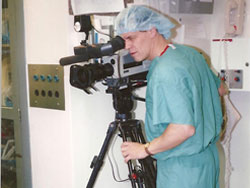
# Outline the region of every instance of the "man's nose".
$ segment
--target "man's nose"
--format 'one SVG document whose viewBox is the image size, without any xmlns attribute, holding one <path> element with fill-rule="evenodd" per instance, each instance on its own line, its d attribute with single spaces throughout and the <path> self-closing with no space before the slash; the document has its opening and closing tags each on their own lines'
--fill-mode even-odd
<svg viewBox="0 0 250 188">
<path fill-rule="evenodd" d="M 127 50 L 131 47 L 131 43 L 127 40 L 125 40 L 125 49 L 127 49 Z"/>
</svg>

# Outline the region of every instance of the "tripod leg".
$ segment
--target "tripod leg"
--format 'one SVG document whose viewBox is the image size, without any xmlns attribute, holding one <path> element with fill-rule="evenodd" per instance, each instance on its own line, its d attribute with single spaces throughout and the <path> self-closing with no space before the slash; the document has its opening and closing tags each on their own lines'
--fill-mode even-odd
<svg viewBox="0 0 250 188">
<path fill-rule="evenodd" d="M 143 168 L 143 171 L 146 173 L 144 174 L 145 186 L 147 188 L 152 188 L 156 187 L 156 168 L 154 164 L 154 159 L 150 156 L 144 159 L 140 160 L 139 161 Z M 137 140 L 135 141 L 138 141 L 144 144 L 145 143 L 146 143 L 145 139 L 142 132 L 141 125 L 139 121 L 137 121 L 136 128 L 136 136 Z"/>
<path fill-rule="evenodd" d="M 145 177 L 145 184 L 146 188 L 151 188 L 156 187 L 156 168 L 154 164 L 154 159 L 151 157 L 147 157 L 147 158 L 140 160 L 139 161 L 142 166 L 144 170 L 142 170 L 146 173 L 144 175 Z M 141 125 L 139 121 L 137 121 L 136 126 L 135 135 L 137 139 L 136 138 L 137 143 L 138 141 L 144 144 L 145 143 L 146 143 L 145 139 L 142 132 Z"/>
<path fill-rule="evenodd" d="M 132 186 L 132 188 L 136 188 L 135 178 L 133 176 L 133 171 L 132 162 L 130 161 L 128 161 L 129 178 L 131 182 Z M 123 142 L 127 141 L 126 133 L 124 132 L 121 125 L 119 125 L 119 130 L 120 130 L 123 141 Z"/>
<path fill-rule="evenodd" d="M 99 155 L 96 158 L 96 155 L 93 161 L 92 160 L 91 168 L 93 168 L 93 170 L 91 174 L 90 178 L 87 185 L 87 188 L 92 188 L 94 184 L 99 171 L 103 163 L 103 160 L 107 151 L 109 144 L 110 141 L 117 128 L 117 126 L 116 122 L 112 122 L 109 126 L 105 139 L 100 151 Z"/>
<path fill-rule="evenodd" d="M 137 174 L 139 174 L 140 178 L 137 178 L 137 183 L 139 187 L 144 187 L 142 186 L 144 183 L 145 187 L 146 188 L 155 188 L 156 186 L 156 170 L 154 164 L 154 160 L 150 157 L 146 157 L 148 158 L 138 160 L 141 166 L 141 172 Z M 126 141 L 128 137 L 129 138 L 130 138 L 132 142 L 136 142 L 143 143 L 144 145 L 145 141 L 144 136 L 143 137 L 140 121 L 136 120 L 129 120 L 125 122 L 122 122 L 122 125 L 118 128 L 122 130 L 121 132 L 123 132 L 123 140 Z"/>
</svg>

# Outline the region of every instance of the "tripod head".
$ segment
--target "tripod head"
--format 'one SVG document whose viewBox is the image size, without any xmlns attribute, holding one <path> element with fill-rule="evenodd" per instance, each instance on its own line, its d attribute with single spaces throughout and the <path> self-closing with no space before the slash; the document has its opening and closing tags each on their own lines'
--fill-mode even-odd
<svg viewBox="0 0 250 188">
<path fill-rule="evenodd" d="M 133 95 L 133 91 L 137 88 L 145 86 L 146 84 L 145 78 L 147 73 L 146 72 L 143 74 L 139 74 L 132 77 L 121 78 L 117 79 L 107 79 L 106 82 L 108 86 L 106 93 L 108 93 L 112 94 L 113 102 L 113 106 L 116 112 L 116 119 L 124 121 L 132 118 L 132 112 L 134 105 L 134 100 L 138 98 Z M 139 77 L 140 78 L 142 79 L 140 81 Z"/>
</svg>

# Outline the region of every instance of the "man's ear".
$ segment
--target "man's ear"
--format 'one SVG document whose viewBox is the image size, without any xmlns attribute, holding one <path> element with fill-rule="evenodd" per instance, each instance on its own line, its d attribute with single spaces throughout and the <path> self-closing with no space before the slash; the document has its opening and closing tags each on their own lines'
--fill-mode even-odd
<svg viewBox="0 0 250 188">
<path fill-rule="evenodd" d="M 155 37 L 157 33 L 157 30 L 154 26 L 153 28 L 149 30 L 150 36 L 152 38 L 154 38 Z"/>
</svg>

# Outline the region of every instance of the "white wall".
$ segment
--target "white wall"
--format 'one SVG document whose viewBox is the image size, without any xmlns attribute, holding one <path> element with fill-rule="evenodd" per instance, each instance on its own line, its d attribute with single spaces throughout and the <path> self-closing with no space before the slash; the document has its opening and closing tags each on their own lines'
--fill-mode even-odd
<svg viewBox="0 0 250 188">
<path fill-rule="evenodd" d="M 110 122 L 114 120 L 114 110 L 112 106 L 112 102 L 111 95 L 105 93 L 105 87 L 100 84 L 95 85 L 101 90 L 92 95 L 88 95 L 79 89 L 74 88 L 69 85 L 69 70 L 67 66 L 65 69 L 65 111 L 51 110 L 35 108 L 29 108 L 30 126 L 30 134 L 33 188 L 53 188 L 57 187 L 64 188 L 80 188 L 85 187 L 87 183 L 92 171 L 89 167 L 92 160 L 93 156 L 98 154 L 104 139 Z M 68 15 L 68 2 L 59 0 L 49 1 L 35 0 L 24 0 L 25 28 L 25 43 L 27 64 L 58 64 L 58 60 L 62 57 L 73 54 L 73 47 L 79 44 L 80 40 L 80 36 L 73 31 L 73 17 Z M 230 96 L 243 117 L 233 133 L 231 153 L 234 170 L 232 174 L 231 187 L 238 187 L 245 188 L 249 187 L 250 181 L 247 177 L 250 171 L 250 167 L 248 162 L 249 156 L 250 129 L 248 125 L 250 121 L 247 112 L 250 101 L 250 94 L 246 92 L 232 92 Z M 196 46 L 202 48 L 208 55 L 210 52 L 210 38 L 223 36 L 223 13 L 225 0 L 215 0 L 215 10 L 213 15 L 172 15 L 177 18 L 186 17 L 181 20 L 186 24 L 185 28 L 192 26 L 199 31 L 201 31 L 199 38 L 190 36 L 183 39 L 184 43 Z M 129 187 L 131 183 L 115 183 L 112 177 L 110 168 L 107 157 L 96 181 L 96 188 L 101 187 Z M 119 150 L 121 141 L 119 137 L 114 150 L 121 173 L 122 178 L 127 178 L 127 167 L 123 161 Z M 250 5 L 247 3 L 247 15 L 243 37 L 250 38 L 249 25 Z M 136 111 L 136 115 L 138 119 L 144 119 L 144 114 L 145 110 L 144 103 L 139 102 Z M 145 89 L 141 89 L 139 92 L 142 97 L 145 93 Z"/>
<path fill-rule="evenodd" d="M 236 91 L 230 92 L 230 97 L 233 103 L 241 115 L 242 117 L 241 119 L 235 128 L 232 134 L 230 153 L 231 161 L 233 169 L 230 182 L 230 187 L 234 188 L 235 187 L 248 188 L 250 185 L 250 180 L 248 175 L 250 172 L 250 164 L 249 162 L 250 150 L 249 144 L 250 146 L 250 129 L 249 125 L 250 119 L 249 113 L 250 97 L 250 92 Z M 216 0 L 215 3 L 215 7 L 211 25 L 212 27 L 211 31 L 211 36 L 215 38 L 220 38 L 224 36 L 224 10 L 225 0 Z M 242 35 L 237 37 L 238 38 L 250 39 L 250 34 L 249 30 L 250 26 L 250 1 L 246 0 L 246 9 L 244 25 L 244 31 Z M 240 54 L 235 54 L 236 56 L 240 56 Z M 221 157 L 223 160 L 222 152 Z"/>
<path fill-rule="evenodd" d="M 34 188 L 53 188 L 57 187 L 64 188 L 68 188 L 73 187 L 72 142 L 69 102 L 69 90 L 65 89 L 65 100 L 66 111 L 50 110 L 39 108 L 29 108 L 30 138 L 32 181 Z M 56 0 L 52 1 L 48 1 L 38 0 L 34 1 L 30 0 L 24 0 L 25 37 L 26 59 L 28 64 L 58 64 L 60 58 L 69 54 L 69 19 L 67 5 L 68 7 L 67 1 Z M 65 83 L 65 88 L 69 87 L 68 78 L 68 71 L 66 68 L 65 73 L 65 79 L 67 79 Z"/>
<path fill-rule="evenodd" d="M 232 92 L 230 96 L 235 106 L 239 111 L 242 117 L 242 118 L 236 127 L 232 135 L 230 154 L 231 156 L 231 161 L 233 169 L 231 179 L 231 187 L 233 188 L 234 187 L 249 188 L 250 184 L 249 173 L 250 175 L 250 165 L 249 161 L 250 153 L 250 118 L 249 113 L 250 97 L 250 93 L 248 92 Z"/>
<path fill-rule="evenodd" d="M 98 154 L 105 137 L 110 122 L 114 120 L 114 111 L 112 105 L 111 94 L 105 94 L 104 88 L 100 83 L 96 86 L 102 91 L 96 92 L 91 96 L 78 89 L 71 87 L 69 83 L 69 67 L 65 67 L 65 111 L 36 108 L 30 107 L 29 112 L 32 177 L 33 188 L 53 188 L 57 187 L 64 188 L 81 188 L 86 186 L 92 171 L 89 167 L 93 157 Z M 73 55 L 73 46 L 79 45 L 80 41 L 84 35 L 76 33 L 73 28 L 73 16 L 69 16 L 68 11 L 68 1 L 56 0 L 52 2 L 39 0 L 35 1 L 29 0 L 24 0 L 25 32 L 25 43 L 27 64 L 58 64 L 61 57 Z M 129 182 L 117 184 L 113 179 L 107 158 L 105 162 L 96 183 L 96 187 L 128 187 Z M 121 157 L 120 148 L 121 139 L 119 137 L 113 153 L 117 156 L 122 178 L 126 179 L 128 174 L 126 165 Z"/>
</svg>

